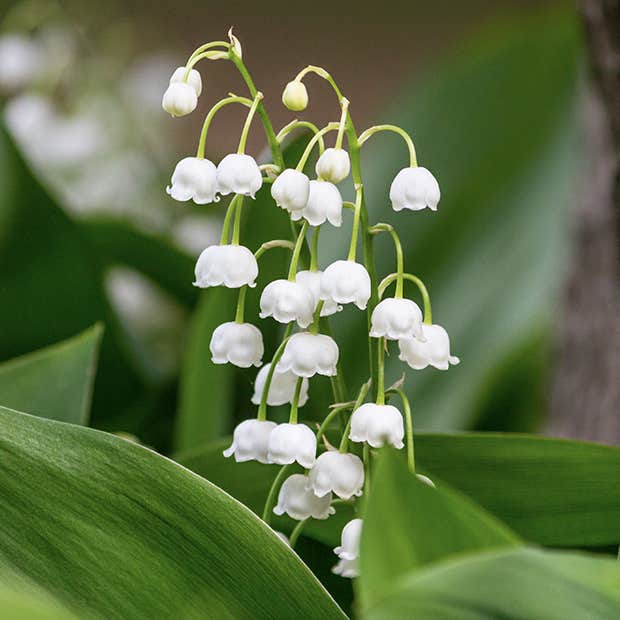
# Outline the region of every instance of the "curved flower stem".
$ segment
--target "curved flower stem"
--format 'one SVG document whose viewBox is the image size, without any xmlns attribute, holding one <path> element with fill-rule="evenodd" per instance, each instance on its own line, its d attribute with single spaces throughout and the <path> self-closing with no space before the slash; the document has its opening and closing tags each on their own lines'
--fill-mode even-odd
<svg viewBox="0 0 620 620">
<path fill-rule="evenodd" d="M 341 105 L 341 117 L 339 125 L 338 132 L 335 144 L 335 149 L 341 149 L 342 145 L 343 137 L 347 119 L 348 114 L 349 100 L 344 97 L 342 97 L 340 101 Z"/>
<path fill-rule="evenodd" d="M 227 105 L 234 103 L 239 103 L 248 107 L 251 108 L 253 104 L 253 101 L 247 98 L 233 95 L 219 101 L 210 109 L 205 118 L 201 132 L 196 157 L 203 160 L 205 151 L 207 134 L 211 123 L 215 115 L 219 110 Z"/>
<path fill-rule="evenodd" d="M 427 288 L 421 279 L 409 273 L 403 273 L 401 278 L 413 282 L 417 286 L 423 298 L 424 310 L 424 324 L 428 325 L 432 325 L 432 313 L 430 297 Z M 385 277 L 381 282 L 379 286 L 379 298 L 381 298 L 386 289 L 393 281 L 398 280 L 399 274 L 396 272 Z"/>
<path fill-rule="evenodd" d="M 241 287 L 239 291 L 236 310 L 235 321 L 237 323 L 244 323 L 244 314 L 245 304 L 247 289 L 247 285 Z"/>
<path fill-rule="evenodd" d="M 333 420 L 336 416 L 345 411 L 352 408 L 355 404 L 349 403 L 339 406 L 333 407 L 324 419 L 321 424 L 317 432 L 317 444 L 319 443 L 326 431 L 329 425 Z"/>
<path fill-rule="evenodd" d="M 279 248 L 284 248 L 292 251 L 295 246 L 291 241 L 285 240 L 276 239 L 268 242 L 263 243 L 259 248 L 254 254 L 254 255 L 257 260 L 261 258 L 266 252 L 272 249 Z"/>
<path fill-rule="evenodd" d="M 370 228 L 369 231 L 373 234 L 385 231 L 391 234 L 395 247 L 397 262 L 396 283 L 395 298 L 400 299 L 403 297 L 403 290 L 404 286 L 403 282 L 404 272 L 404 259 L 402 246 L 399 237 L 394 228 L 390 224 L 382 223 L 378 223 Z"/>
<path fill-rule="evenodd" d="M 332 87 L 337 96 L 339 101 L 343 100 L 343 96 L 337 84 L 330 74 L 323 68 L 318 66 L 313 65 L 309 65 L 303 69 L 299 72 L 295 78 L 296 81 L 301 81 L 306 74 L 310 73 L 314 73 L 318 75 L 327 81 Z"/>
<path fill-rule="evenodd" d="M 324 304 L 324 300 L 319 300 L 315 309 L 313 316 L 313 321 L 310 327 L 309 331 L 314 334 L 318 334 L 319 332 L 321 313 Z"/>
<path fill-rule="evenodd" d="M 272 511 L 277 499 L 277 494 L 281 485 L 292 466 L 292 464 L 282 466 L 271 486 L 267 496 L 262 515 L 262 520 L 269 525 L 270 522 Z"/>
<path fill-rule="evenodd" d="M 236 194 L 229 204 L 226 213 L 223 224 L 222 231 L 220 239 L 220 246 L 228 243 L 230 224 L 232 217 L 235 212 L 236 206 L 242 196 Z"/>
<path fill-rule="evenodd" d="M 278 143 L 282 143 L 284 139 L 289 133 L 298 128 L 303 128 L 310 129 L 315 135 L 319 133 L 319 128 L 313 123 L 308 121 L 298 120 L 297 119 L 292 121 L 281 129 L 276 136 Z M 320 135 L 318 139 L 319 151 L 322 155 L 325 149 L 325 145 L 323 135 Z"/>
<path fill-rule="evenodd" d="M 190 56 L 187 64 L 193 60 L 197 56 L 210 49 L 214 47 L 224 47 L 227 51 L 230 47 L 230 43 L 225 41 L 213 41 L 202 45 L 195 50 Z"/>
<path fill-rule="evenodd" d="M 257 111 L 262 122 L 272 155 L 274 163 L 284 170 L 285 164 L 281 149 L 276 137 L 274 129 L 263 102 L 262 99 L 258 104 Z M 235 51 L 233 47 L 229 47 L 229 51 L 228 56 L 239 72 L 244 80 L 253 99 L 257 96 L 258 91 L 241 57 Z"/>
<path fill-rule="evenodd" d="M 243 204 L 244 195 L 239 195 L 238 204 L 235 213 L 232 236 L 231 245 L 239 245 L 241 222 L 241 215 Z"/>
<path fill-rule="evenodd" d="M 385 372 L 384 363 L 385 338 L 377 338 L 377 346 L 378 382 L 376 393 L 376 404 L 381 405 L 385 405 L 385 381 L 384 376 Z"/>
<path fill-rule="evenodd" d="M 408 467 L 411 473 L 415 475 L 415 460 L 414 445 L 413 424 L 411 407 L 409 400 L 404 391 L 398 388 L 389 388 L 388 393 L 396 393 L 400 398 L 403 405 L 406 429 L 407 453 Z"/>
<path fill-rule="evenodd" d="M 310 271 L 315 272 L 318 270 L 318 246 L 320 231 L 320 225 L 313 228 L 311 251 Z"/>
<path fill-rule="evenodd" d="M 186 65 L 186 70 L 183 77 L 183 82 L 188 83 L 190 73 L 196 64 L 202 60 L 206 59 L 214 61 L 228 58 L 228 52 L 221 50 L 210 50 L 199 54 L 189 59 Z"/>
<path fill-rule="evenodd" d="M 287 325 L 284 336 L 284 339 L 276 350 L 270 364 L 270 366 L 263 389 L 261 396 L 261 400 L 257 415 L 257 419 L 264 422 L 267 418 L 267 400 L 269 391 L 276 366 L 282 356 L 293 329 L 293 321 Z"/>
<path fill-rule="evenodd" d="M 293 549 L 308 519 L 304 519 L 298 523 L 292 531 L 289 540 L 289 544 Z"/>
<path fill-rule="evenodd" d="M 351 238 L 348 256 L 348 261 L 355 261 L 356 259 L 360 220 L 361 216 L 362 196 L 363 187 L 361 185 L 356 187 L 356 201 L 354 207 L 354 216 L 352 228 Z"/>
<path fill-rule="evenodd" d="M 330 122 L 311 138 L 306 147 L 295 169 L 302 172 L 314 147 L 321 138 L 327 133 L 331 131 L 339 130 L 340 124 L 336 122 Z"/>
<path fill-rule="evenodd" d="M 360 407 L 364 400 L 371 386 L 371 380 L 367 380 L 361 387 L 356 400 L 352 408 L 352 414 Z M 348 442 L 352 415 L 351 415 L 348 420 L 342 435 L 339 447 L 339 451 L 342 453 L 348 452 Z"/>
<path fill-rule="evenodd" d="M 298 377 L 295 387 L 293 398 L 291 405 L 289 419 L 289 424 L 297 424 L 298 420 L 298 407 L 299 399 L 303 382 L 303 377 Z"/>
<path fill-rule="evenodd" d="M 251 107 L 246 118 L 241 134 L 237 152 L 239 154 L 243 154 L 245 150 L 247 139 L 252 121 L 258 105 L 263 98 L 263 94 L 259 91 L 255 96 Z"/>
<path fill-rule="evenodd" d="M 372 135 L 382 131 L 388 131 L 393 132 L 401 136 L 405 142 L 408 148 L 410 161 L 410 167 L 414 167 L 418 166 L 416 153 L 413 141 L 407 132 L 398 126 L 387 124 L 383 124 L 367 128 L 359 137 L 359 143 L 361 147 Z"/>
<path fill-rule="evenodd" d="M 308 226 L 308 224 L 304 219 L 304 221 L 299 232 L 291 260 L 288 275 L 288 281 L 294 281 L 297 272 L 297 268 L 302 247 L 305 241 L 305 237 Z"/>
</svg>

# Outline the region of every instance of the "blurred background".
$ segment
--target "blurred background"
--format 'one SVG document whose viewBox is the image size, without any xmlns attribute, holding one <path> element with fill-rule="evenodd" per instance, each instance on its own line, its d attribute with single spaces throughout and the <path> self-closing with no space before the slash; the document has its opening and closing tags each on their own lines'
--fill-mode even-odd
<svg viewBox="0 0 620 620">
<path fill-rule="evenodd" d="M 435 321 L 447 327 L 461 364 L 445 374 L 431 369 L 407 375 L 406 387 L 414 403 L 417 430 L 445 431 L 471 429 L 557 433 L 620 442 L 620 344 L 616 210 L 611 190 L 618 158 L 605 104 L 590 76 L 596 15 L 586 15 L 569 2 L 452 1 L 368 4 L 315 2 L 309 12 L 278 0 L 266 6 L 251 2 L 106 2 L 24 0 L 0 9 L 0 91 L 2 99 L 0 146 L 0 360 L 6 360 L 73 336 L 99 320 L 106 324 L 95 388 L 91 425 L 108 431 L 128 433 L 166 453 L 184 451 L 231 432 L 234 422 L 251 415 L 250 397 L 255 371 L 211 365 L 208 344 L 214 326 L 232 318 L 235 297 L 220 289 L 201 292 L 191 286 L 195 257 L 217 239 L 225 202 L 203 207 L 172 202 L 163 190 L 178 159 L 194 152 L 204 112 L 228 91 L 245 94 L 243 83 L 229 62 L 200 64 L 205 88 L 196 114 L 173 120 L 161 110 L 161 97 L 172 71 L 202 42 L 224 38 L 231 25 L 242 42 L 246 61 L 277 128 L 294 118 L 279 102 L 283 86 L 307 63 L 327 67 L 349 99 L 358 130 L 378 122 L 398 123 L 413 135 L 420 161 L 439 178 L 443 196 L 438 213 L 393 214 L 387 196 L 390 181 L 407 159 L 401 143 L 389 136 L 371 141 L 362 161 L 371 217 L 397 225 L 406 248 L 407 269 L 423 277 L 431 293 Z M 364 316 L 348 308 L 332 321 L 350 391 L 366 379 Z M 254 250 L 264 240 L 287 234 L 286 220 L 263 190 L 245 216 L 243 241 Z M 227 109 L 215 122 L 206 148 L 215 162 L 236 147 L 244 112 Z M 337 103 L 325 82 L 309 78 L 310 107 L 299 116 L 320 123 L 338 118 Z M 350 221 L 341 230 L 322 235 L 322 266 L 345 253 Z M 303 416 L 322 419 L 329 401 L 329 383 L 315 380 Z M 388 238 L 377 242 L 379 273 L 393 272 L 393 251 Z M 285 271 L 284 256 L 267 259 L 258 287 Z M 280 336 L 273 322 L 262 320 L 269 358 Z M 266 157 L 258 122 L 252 131 L 249 152 Z M 391 352 L 388 382 L 399 379 L 403 367 Z M 257 295 L 249 295 L 247 317 L 257 316 Z M 303 136 L 291 143 L 289 156 L 299 151 Z"/>
</svg>

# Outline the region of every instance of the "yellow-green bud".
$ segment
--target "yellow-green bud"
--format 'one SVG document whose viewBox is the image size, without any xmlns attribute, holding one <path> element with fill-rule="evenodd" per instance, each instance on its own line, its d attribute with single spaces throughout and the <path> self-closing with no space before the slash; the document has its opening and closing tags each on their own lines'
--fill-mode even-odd
<svg viewBox="0 0 620 620">
<path fill-rule="evenodd" d="M 306 109 L 308 102 L 308 95 L 307 90 L 302 81 L 295 80 L 288 83 L 285 88 L 282 95 L 282 102 L 290 111 L 301 111 Z"/>
</svg>

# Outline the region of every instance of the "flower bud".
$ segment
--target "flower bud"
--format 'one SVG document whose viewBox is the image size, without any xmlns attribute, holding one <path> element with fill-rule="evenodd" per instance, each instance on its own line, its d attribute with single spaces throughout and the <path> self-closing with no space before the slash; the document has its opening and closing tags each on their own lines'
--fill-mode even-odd
<svg viewBox="0 0 620 620">
<path fill-rule="evenodd" d="M 341 498 L 346 500 L 352 497 L 361 495 L 364 482 L 364 469 L 362 461 L 356 455 L 349 453 L 341 453 L 337 451 L 326 451 L 319 456 L 309 474 L 309 484 L 317 496 L 322 497 L 328 493 L 333 492 Z"/>
<path fill-rule="evenodd" d="M 296 273 L 296 282 L 305 287 L 310 292 L 313 297 L 314 303 L 314 311 L 320 299 L 320 288 L 323 272 L 320 270 L 315 271 L 303 270 Z M 320 315 L 322 317 L 329 316 L 342 310 L 342 306 L 331 300 L 326 300 L 323 304 Z"/>
<path fill-rule="evenodd" d="M 371 316 L 371 325 L 370 336 L 376 338 L 383 337 L 393 340 L 408 338 L 424 339 L 422 328 L 422 312 L 416 303 L 408 299 L 387 298 L 378 303 Z"/>
<path fill-rule="evenodd" d="M 364 403 L 352 413 L 349 437 L 353 442 L 367 442 L 372 448 L 378 448 L 387 444 L 399 449 L 403 448 L 404 428 L 403 419 L 399 410 L 391 405 L 380 405 L 372 403 Z"/>
<path fill-rule="evenodd" d="M 282 95 L 282 102 L 290 111 L 301 111 L 305 110 L 308 104 L 308 95 L 307 90 L 303 82 L 295 80 L 288 83 L 285 88 Z"/>
<path fill-rule="evenodd" d="M 355 518 L 348 522 L 343 528 L 341 535 L 341 545 L 334 548 L 334 552 L 340 559 L 352 561 L 359 557 L 360 542 L 363 524 L 363 520 L 359 518 Z"/>
<path fill-rule="evenodd" d="M 309 198 L 310 184 L 308 177 L 302 172 L 292 169 L 285 169 L 274 181 L 271 189 L 271 193 L 277 205 L 291 213 L 303 210 L 306 206 Z"/>
<path fill-rule="evenodd" d="M 182 202 L 192 200 L 196 204 L 207 204 L 216 201 L 216 167 L 210 160 L 193 157 L 188 157 L 181 160 L 176 166 L 171 179 L 171 186 L 166 187 L 166 192 L 175 200 Z"/>
<path fill-rule="evenodd" d="M 194 111 L 197 106 L 197 96 L 194 87 L 186 83 L 180 82 L 176 82 L 169 85 L 163 96 L 162 103 L 163 109 L 174 117 L 184 116 Z"/>
<path fill-rule="evenodd" d="M 438 325 L 428 325 L 422 324 L 422 333 L 425 341 L 423 342 L 415 338 L 404 338 L 399 340 L 399 346 L 400 352 L 399 359 L 406 362 L 412 369 L 423 369 L 430 365 L 441 370 L 447 370 L 450 364 L 455 365 L 460 362 L 459 358 L 450 354 L 450 342 L 449 337 L 445 329 Z"/>
<path fill-rule="evenodd" d="M 310 292 L 300 284 L 283 279 L 279 279 L 271 282 L 264 288 L 260 298 L 260 318 L 265 318 L 271 316 L 280 323 L 287 324 L 292 321 L 297 321 L 300 327 L 305 328 L 313 322 L 314 300 Z"/>
<path fill-rule="evenodd" d="M 185 80 L 186 66 L 181 66 L 176 69 L 170 79 L 170 84 L 177 83 L 187 83 L 195 90 L 197 98 L 201 95 L 202 89 L 202 81 L 200 73 L 194 69 L 190 71 L 187 82 Z"/>
<path fill-rule="evenodd" d="M 300 332 L 291 336 L 286 345 L 282 356 L 276 368 L 276 372 L 292 371 L 297 377 L 311 377 L 317 374 L 334 377 L 337 373 L 337 364 L 339 356 L 339 350 L 337 344 L 331 337 L 321 334 L 314 334 L 307 332 Z"/>
<path fill-rule="evenodd" d="M 243 462 L 253 460 L 263 463 L 271 463 L 268 459 L 268 444 L 269 438 L 272 432 L 276 427 L 276 423 L 269 421 L 262 421 L 255 419 L 242 421 L 235 429 L 233 435 L 233 441 L 230 447 L 225 450 L 222 454 L 227 458 L 234 455 L 236 462 Z"/>
<path fill-rule="evenodd" d="M 345 179 L 350 174 L 350 158 L 348 152 L 342 149 L 331 148 L 327 148 L 319 158 L 315 168 L 317 175 L 320 179 L 336 184 Z"/>
<path fill-rule="evenodd" d="M 401 170 L 396 176 L 393 181 L 390 188 L 390 198 L 394 211 L 400 211 L 404 209 L 417 211 L 427 207 L 436 212 L 438 203 L 440 199 L 440 189 L 437 181 L 430 171 L 423 167 L 410 167 Z"/>
<path fill-rule="evenodd" d="M 269 437 L 268 450 L 268 454 L 269 462 L 283 465 L 292 463 L 296 461 L 303 467 L 307 469 L 313 466 L 315 461 L 316 449 L 316 436 L 309 427 L 303 424 L 284 423 L 276 426 Z"/>
<path fill-rule="evenodd" d="M 245 195 L 254 198 L 255 194 L 262 186 L 262 175 L 258 166 L 253 157 L 245 154 L 234 153 L 225 156 L 217 167 L 217 176 L 218 192 L 222 195 L 227 195 L 231 193 Z"/>
<path fill-rule="evenodd" d="M 239 288 L 246 285 L 252 287 L 256 285 L 255 281 L 258 274 L 258 265 L 254 255 L 247 247 L 236 245 L 214 245 L 206 248 L 199 257 L 195 269 L 195 280 L 194 285 L 200 288 L 204 288 L 223 285 L 228 288 Z"/>
<path fill-rule="evenodd" d="M 295 374 L 290 371 L 281 373 L 276 371 L 272 377 L 267 397 L 267 405 L 272 406 L 280 406 L 288 403 L 292 403 L 298 378 Z M 263 391 L 271 365 L 269 362 L 261 368 L 256 378 L 254 385 L 254 393 L 251 400 L 253 404 L 259 405 L 261 401 Z M 308 379 L 303 379 L 298 401 L 298 406 L 303 407 L 306 403 L 308 399 L 308 390 L 309 384 Z"/>
<path fill-rule="evenodd" d="M 322 276 L 320 297 L 324 300 L 329 300 L 340 304 L 355 303 L 359 309 L 364 310 L 371 295 L 371 286 L 370 277 L 365 267 L 357 262 L 349 260 L 337 260 L 326 268 Z"/>
<path fill-rule="evenodd" d="M 317 497 L 312 490 L 308 488 L 308 481 L 306 476 L 302 474 L 293 474 L 285 480 L 280 489 L 277 504 L 272 511 L 276 514 L 280 516 L 286 513 L 290 518 L 298 520 L 304 520 L 310 517 L 323 520 L 335 513 L 335 509 L 331 505 L 332 495 L 328 494 L 321 498 Z"/>
<path fill-rule="evenodd" d="M 311 226 L 318 226 L 328 221 L 336 227 L 340 227 L 342 222 L 342 212 L 343 204 L 341 194 L 335 185 L 326 181 L 311 180 L 309 184 L 309 194 L 306 206 L 303 210 L 291 212 L 291 219 L 297 221 L 303 217 Z"/>
<path fill-rule="evenodd" d="M 213 364 L 224 364 L 229 362 L 236 366 L 243 368 L 248 368 L 252 366 L 260 366 L 264 350 L 263 339 L 260 330 L 253 325 L 248 323 L 227 322 L 218 326 L 213 332 L 210 343 L 210 348 Z"/>
</svg>

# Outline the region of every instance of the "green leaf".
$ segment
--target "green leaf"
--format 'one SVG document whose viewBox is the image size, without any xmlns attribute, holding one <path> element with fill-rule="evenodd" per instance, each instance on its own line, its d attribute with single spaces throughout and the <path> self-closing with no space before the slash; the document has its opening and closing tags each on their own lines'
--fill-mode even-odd
<svg viewBox="0 0 620 620">
<path fill-rule="evenodd" d="M 390 183 L 397 171 L 407 165 L 406 149 L 396 136 L 376 135 L 363 147 L 364 181 L 372 221 L 387 221 L 395 226 L 403 240 L 407 270 L 420 276 L 427 285 L 433 302 L 433 318 L 450 332 L 453 351 L 462 361 L 447 374 L 431 369 L 410 373 L 405 387 L 414 392 L 418 428 L 432 430 L 472 428 L 489 401 L 502 400 L 507 408 L 495 411 L 500 421 L 522 413 L 523 400 L 501 397 L 514 386 L 524 384 L 515 375 L 525 376 L 528 393 L 540 394 L 540 384 L 546 380 L 548 341 L 568 247 L 574 176 L 580 162 L 579 134 L 575 107 L 581 46 L 576 13 L 570 6 L 525 17 L 508 19 L 476 34 L 475 40 L 416 80 L 377 121 L 395 123 L 412 133 L 420 162 L 436 174 L 443 194 L 438 212 L 393 213 L 388 198 Z M 364 318 L 346 310 L 333 320 L 350 384 L 353 377 L 358 385 L 368 377 L 365 349 Z M 499 366 L 536 338 L 536 349 L 507 375 L 510 384 L 490 382 Z M 394 271 L 394 250 L 388 234 L 376 239 L 375 250 L 379 275 Z M 325 248 L 332 258 L 342 258 L 346 241 L 332 230 L 325 235 Z M 392 344 L 387 376 L 396 379 L 404 371 Z M 541 412 L 530 412 L 518 430 L 532 430 Z M 505 428 L 503 421 L 493 424 L 487 414 L 486 428 Z M 405 293 L 420 301 L 414 287 Z"/>
<path fill-rule="evenodd" d="M 472 555 L 437 564 L 427 570 L 411 573 L 394 585 L 393 589 L 373 605 L 365 609 L 363 616 L 366 620 L 392 620 L 396 618 L 414 618 L 440 620 L 487 620 L 501 618 L 507 620 L 530 620 L 537 618 L 548 620 L 607 620 L 620 617 L 620 564 L 615 560 L 590 557 L 586 555 L 562 552 L 547 552 L 527 547 Z"/>
<path fill-rule="evenodd" d="M 620 449 L 592 443 L 514 434 L 473 433 L 469 434 L 416 434 L 416 458 L 421 473 L 436 477 L 467 495 L 488 510 L 526 540 L 546 545 L 579 547 L 617 544 L 620 539 L 620 486 L 617 481 L 620 468 Z M 222 450 L 230 444 L 229 438 L 178 455 L 177 459 L 192 470 L 210 480 L 259 513 L 277 468 L 255 463 L 238 464 L 222 456 Z M 303 531 L 330 546 L 338 544 L 339 530 L 352 513 L 339 506 L 336 516 L 324 522 L 311 522 Z"/>
<path fill-rule="evenodd" d="M 96 325 L 78 336 L 49 347 L 0 364 L 0 403 L 4 406 L 47 418 L 84 425 L 88 424 L 99 346 L 103 330 L 102 325 Z"/>
<path fill-rule="evenodd" d="M 394 451 L 383 449 L 376 460 L 376 470 L 372 480 L 372 491 L 365 507 L 361 546 L 359 591 L 364 605 L 372 604 L 397 579 L 413 569 L 418 570 L 454 554 L 486 549 L 519 545 L 519 540 L 507 527 L 465 497 L 441 487 L 433 489 L 409 472 L 405 460 Z"/>
<path fill-rule="evenodd" d="M 98 431 L 33 417 L 0 407 L 0 464 L 0 495 L 3 499 L 3 518 L 0 530 L 0 564 L 15 569 L 83 616 L 89 614 L 101 617 L 144 618 L 196 617 L 229 618 L 345 617 L 339 608 L 300 559 L 257 517 L 221 490 L 178 465 L 141 446 Z"/>
<path fill-rule="evenodd" d="M 593 546 L 617 544 L 620 539 L 620 486 L 617 481 L 620 468 L 620 448 L 593 443 L 515 434 L 474 433 L 443 435 L 420 434 L 416 440 L 417 460 L 421 469 L 460 490 L 494 514 L 526 540 L 550 546 Z"/>
</svg>

